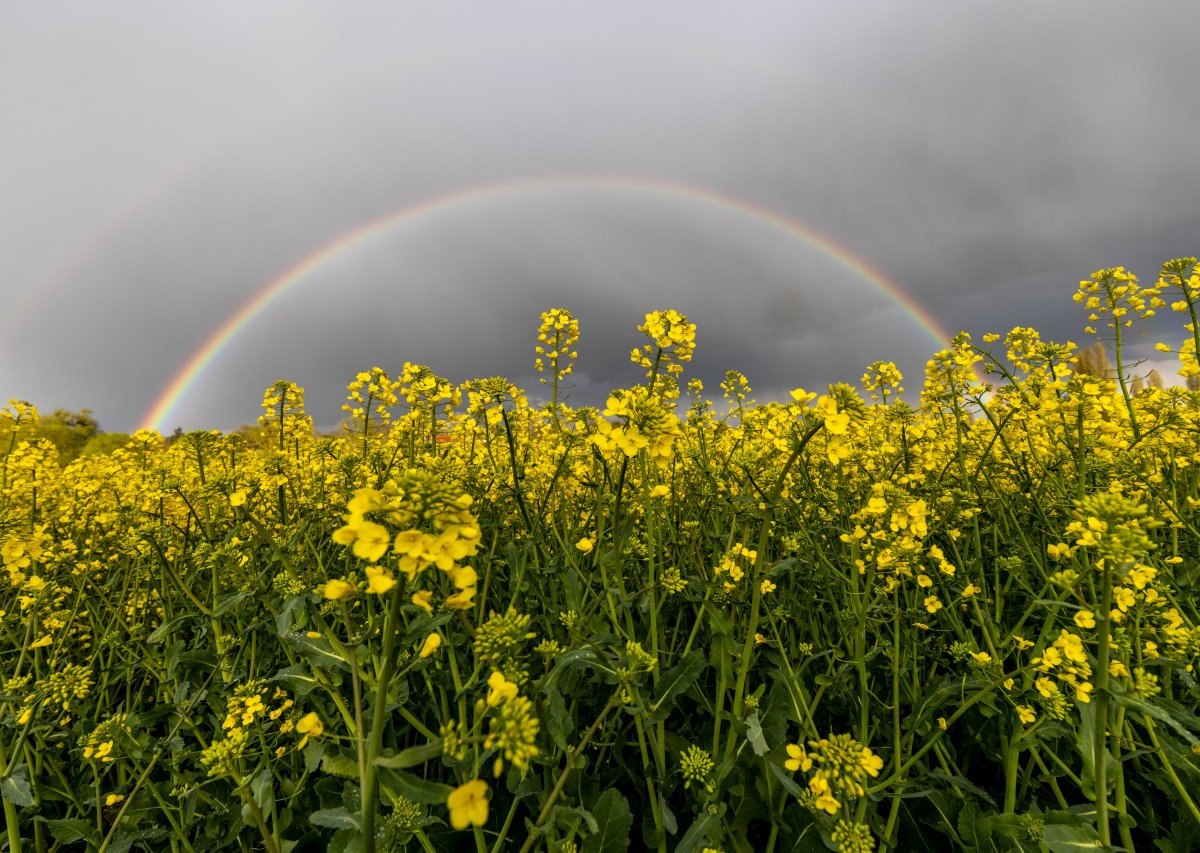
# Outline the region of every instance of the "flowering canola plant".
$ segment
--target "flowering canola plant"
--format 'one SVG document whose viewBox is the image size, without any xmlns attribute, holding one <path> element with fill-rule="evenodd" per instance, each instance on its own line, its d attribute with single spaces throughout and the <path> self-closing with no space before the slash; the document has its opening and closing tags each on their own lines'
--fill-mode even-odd
<svg viewBox="0 0 1200 853">
<path fill-rule="evenodd" d="M 1161 344 L 1195 374 L 1197 261 L 1171 260 L 1150 288 L 1119 267 L 1083 280 L 1076 298 L 1113 360 L 1111 367 L 1023 326 L 976 342 L 963 333 L 929 359 L 918 397 L 903 399 L 905 377 L 890 361 L 867 364 L 860 381 L 756 402 L 747 375 L 728 370 L 716 401 L 687 372 L 703 332 L 674 309 L 647 314 L 630 357 L 645 374 L 632 387 L 612 389 L 602 407 L 572 406 L 571 377 L 587 346 L 578 319 L 561 307 L 541 314 L 532 359 L 549 399 L 539 405 L 503 376 L 451 383 L 423 364 L 372 368 L 350 379 L 343 432 L 317 436 L 301 388 L 282 379 L 266 390 L 259 424 L 228 435 L 203 430 L 167 439 L 143 430 L 112 450 L 63 461 L 31 404 L 14 401 L 0 413 L 0 625 L 0 783 L 9 851 L 81 844 L 93 849 L 575 850 L 786 850 L 807 842 L 838 850 L 1193 846 L 1200 837 L 1200 613 L 1200 392 L 1146 381 L 1124 358 L 1139 324 L 1165 305 L 1186 318 L 1183 342 Z"/>
</svg>

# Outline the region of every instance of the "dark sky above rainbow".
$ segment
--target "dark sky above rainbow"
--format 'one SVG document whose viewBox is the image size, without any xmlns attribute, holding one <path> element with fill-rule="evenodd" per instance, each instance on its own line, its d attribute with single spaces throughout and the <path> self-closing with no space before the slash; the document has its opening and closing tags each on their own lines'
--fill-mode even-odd
<svg viewBox="0 0 1200 853">
<path fill-rule="evenodd" d="M 453 379 L 503 374 L 537 395 L 531 352 L 540 310 L 566 306 L 580 318 L 583 333 L 572 401 L 592 404 L 639 375 L 627 358 L 646 311 L 674 306 L 699 325 L 695 374 L 714 393 L 726 368 L 746 372 L 759 400 L 857 378 L 872 359 L 896 360 L 915 393 L 925 361 L 946 335 L 1034 325 L 1047 337 L 1083 341 L 1084 318 L 1070 297 L 1079 278 L 1102 266 L 1124 265 L 1151 279 L 1164 259 L 1200 253 L 1200 124 L 1194 44 L 1200 16 L 1195 4 L 822 2 L 389 2 L 65 3 L 16 0 L 0 6 L 0 397 L 28 399 L 43 409 L 91 407 L 105 430 L 229 428 L 255 420 L 262 389 L 279 377 L 303 384 L 318 425 L 335 426 L 346 383 L 358 370 L 418 361 Z M 1153 340 L 1182 337 L 1174 317 L 1165 314 L 1133 351 L 1172 380 L 1176 365 L 1151 350 Z"/>
</svg>

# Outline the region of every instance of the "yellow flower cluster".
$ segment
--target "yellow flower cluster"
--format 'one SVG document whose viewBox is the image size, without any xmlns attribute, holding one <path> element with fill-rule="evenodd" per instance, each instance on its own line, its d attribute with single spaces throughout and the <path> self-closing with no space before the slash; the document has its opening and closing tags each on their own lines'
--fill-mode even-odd
<svg viewBox="0 0 1200 853">
<path fill-rule="evenodd" d="M 788 744 L 786 750 L 789 757 L 784 763 L 787 771 L 812 773 L 807 784 L 813 807 L 829 814 L 835 814 L 843 805 L 841 798 L 860 798 L 866 795 L 865 782 L 868 777 L 877 777 L 883 766 L 883 760 L 848 734 L 834 734 L 827 738 L 808 742 L 808 749 L 798 744 Z"/>
<path fill-rule="evenodd" d="M 411 585 L 426 568 L 434 565 L 449 579 L 456 591 L 445 598 L 445 605 L 452 609 L 464 609 L 471 606 L 477 580 L 475 570 L 459 562 L 477 554 L 481 535 L 477 521 L 470 511 L 472 496 L 456 491 L 425 471 L 409 470 L 397 480 L 389 480 L 381 489 L 359 488 L 348 503 L 345 524 L 332 534 L 338 544 L 351 546 L 355 556 L 378 564 L 390 551 L 395 566 Z M 365 589 L 369 594 L 380 595 L 390 592 L 398 583 L 389 565 L 367 566 Z M 326 582 L 322 591 L 327 599 L 342 600 L 353 597 L 357 590 L 354 584 L 339 579 Z M 413 601 L 424 609 L 432 611 L 432 591 L 419 590 L 413 593 Z M 401 528 L 393 537 L 391 530 Z"/>
<path fill-rule="evenodd" d="M 614 394 L 608 398 L 602 417 L 597 417 L 591 441 L 602 453 L 611 454 L 619 450 L 625 458 L 635 457 L 644 449 L 652 461 L 660 467 L 668 465 L 673 457 L 675 441 L 682 435 L 680 422 L 663 398 L 644 387 L 637 387 L 628 391 Z M 610 417 L 620 418 L 622 422 L 618 425 L 608 421 Z"/>
<path fill-rule="evenodd" d="M 1118 324 L 1126 328 L 1131 326 L 1134 318 L 1148 318 L 1154 316 L 1156 309 L 1166 304 L 1160 295 L 1160 289 L 1157 285 L 1146 288 L 1138 287 L 1138 277 L 1121 266 L 1095 271 L 1088 279 L 1082 280 L 1073 298 L 1091 312 L 1088 317 L 1089 323 L 1107 319 L 1107 328 L 1116 329 Z M 1090 326 L 1085 330 L 1094 334 L 1095 328 Z"/>
<path fill-rule="evenodd" d="M 272 690 L 263 680 L 255 680 L 236 687 L 227 702 L 226 713 L 222 723 L 222 730 L 231 735 L 252 729 L 256 724 L 276 722 L 289 710 L 294 706 L 294 702 L 283 689 L 277 687 Z M 292 725 L 287 725 L 286 730 L 290 730 Z"/>
<path fill-rule="evenodd" d="M 537 333 L 538 343 L 535 347 L 536 357 L 533 365 L 539 374 L 549 369 L 553 380 L 561 380 L 572 373 L 575 359 L 579 356 L 575 346 L 579 339 L 579 323 L 567 309 L 554 308 L 540 314 L 541 323 Z M 539 381 L 544 384 L 549 380 L 540 376 Z"/>
</svg>

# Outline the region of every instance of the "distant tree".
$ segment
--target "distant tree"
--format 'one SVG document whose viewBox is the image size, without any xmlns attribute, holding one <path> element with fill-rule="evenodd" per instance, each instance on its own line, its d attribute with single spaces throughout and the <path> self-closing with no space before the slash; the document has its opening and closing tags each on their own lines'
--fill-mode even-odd
<svg viewBox="0 0 1200 853">
<path fill-rule="evenodd" d="M 269 428 L 256 424 L 247 424 L 238 427 L 233 433 L 242 438 L 248 447 L 258 450 L 266 450 L 272 448 L 273 437 Z"/>
<path fill-rule="evenodd" d="M 89 440 L 80 450 L 78 456 L 83 457 L 94 455 L 107 455 L 124 446 L 129 442 L 131 436 L 121 433 L 100 433 Z"/>
<path fill-rule="evenodd" d="M 1097 341 L 1090 346 L 1079 350 L 1074 368 L 1076 374 L 1090 376 L 1094 378 L 1110 380 L 1115 378 L 1115 374 L 1109 360 L 1106 348 L 1102 342 Z"/>
<path fill-rule="evenodd" d="M 59 451 L 59 464 L 65 464 L 78 457 L 83 447 L 100 433 L 99 425 L 93 417 L 90 409 L 85 408 L 78 412 L 59 409 L 47 416 L 43 416 L 37 426 L 32 429 L 33 436 L 50 440 Z"/>
</svg>

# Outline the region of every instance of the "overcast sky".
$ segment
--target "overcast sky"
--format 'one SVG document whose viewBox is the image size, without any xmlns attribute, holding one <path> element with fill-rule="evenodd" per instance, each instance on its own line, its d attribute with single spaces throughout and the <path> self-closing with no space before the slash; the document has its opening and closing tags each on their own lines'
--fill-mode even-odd
<svg viewBox="0 0 1200 853">
<path fill-rule="evenodd" d="M 857 378 L 873 358 L 895 359 L 915 391 L 935 341 L 899 302 L 861 274 L 861 264 L 879 270 L 946 329 L 979 333 L 1032 324 L 1053 339 L 1082 341 L 1083 316 L 1070 298 L 1077 281 L 1099 266 L 1126 265 L 1151 280 L 1164 259 L 1200 252 L 1200 140 L 1195 41 L 1200 14 L 1193 3 L 699 3 L 695 2 L 319 3 L 6 2 L 0 11 L 0 396 L 30 399 L 44 409 L 90 407 L 107 431 L 132 430 L 196 351 L 248 301 L 285 272 L 373 222 L 454 193 L 459 195 L 335 252 L 256 314 L 188 388 L 161 428 L 233 427 L 256 419 L 262 389 L 279 377 L 303 384 L 318 424 L 336 424 L 346 382 L 359 370 L 417 360 L 454 379 L 503 374 L 535 391 L 531 362 L 538 312 L 556 306 L 573 309 L 583 326 L 574 402 L 595 402 L 604 389 L 636 380 L 627 356 L 645 311 L 675 306 L 700 325 L 695 370 L 714 395 L 724 369 L 745 371 L 759 396 Z M 1157 327 L 1174 342 L 1183 335 L 1171 314 Z M 835 243 L 861 263 L 832 256 Z"/>
</svg>

